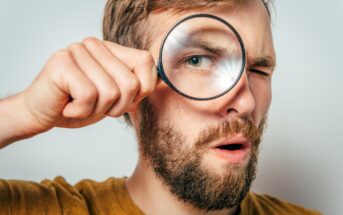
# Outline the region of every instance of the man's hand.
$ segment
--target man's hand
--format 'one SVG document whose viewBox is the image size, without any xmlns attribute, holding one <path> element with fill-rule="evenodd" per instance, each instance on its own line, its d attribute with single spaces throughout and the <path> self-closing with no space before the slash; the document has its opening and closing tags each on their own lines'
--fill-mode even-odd
<svg viewBox="0 0 343 215">
<path fill-rule="evenodd" d="M 25 138 L 48 130 L 54 127 L 76 128 L 92 124 L 107 116 L 118 117 L 127 112 L 131 112 L 136 110 L 141 100 L 154 90 L 157 79 L 157 72 L 153 58 L 148 52 L 124 47 L 113 43 L 92 38 L 87 38 L 81 43 L 73 44 L 66 49 L 56 52 L 49 60 L 39 75 L 28 89 L 16 96 L 0 103 L 0 122 L 2 113 L 18 112 L 10 115 L 0 123 L 6 122 L 16 130 L 7 132 Z M 8 133 L 4 133 L 6 125 L 0 125 L 0 146 L 21 138 L 15 137 L 8 137 Z M 14 121 L 18 121 L 18 125 L 12 125 Z M 11 106 L 14 110 L 8 110 Z"/>
</svg>

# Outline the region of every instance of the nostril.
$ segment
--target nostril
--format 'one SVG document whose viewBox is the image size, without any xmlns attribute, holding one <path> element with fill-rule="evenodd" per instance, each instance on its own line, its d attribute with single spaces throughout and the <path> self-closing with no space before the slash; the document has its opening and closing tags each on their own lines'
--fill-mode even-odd
<svg viewBox="0 0 343 215">
<path fill-rule="evenodd" d="M 227 108 L 227 112 L 226 110 L 227 114 L 231 113 L 235 112 L 233 113 L 238 113 L 235 109 L 229 108 L 228 110 Z"/>
</svg>

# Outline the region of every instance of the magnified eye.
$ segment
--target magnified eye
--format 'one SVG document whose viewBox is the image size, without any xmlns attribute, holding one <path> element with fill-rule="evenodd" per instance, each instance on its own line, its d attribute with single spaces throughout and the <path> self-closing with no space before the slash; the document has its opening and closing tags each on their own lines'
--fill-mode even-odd
<svg viewBox="0 0 343 215">
<path fill-rule="evenodd" d="M 201 56 L 192 56 L 186 60 L 187 66 L 192 67 L 198 69 L 199 69 L 205 70 L 210 68 L 214 65 L 212 65 L 212 61 L 209 57 Z"/>
</svg>

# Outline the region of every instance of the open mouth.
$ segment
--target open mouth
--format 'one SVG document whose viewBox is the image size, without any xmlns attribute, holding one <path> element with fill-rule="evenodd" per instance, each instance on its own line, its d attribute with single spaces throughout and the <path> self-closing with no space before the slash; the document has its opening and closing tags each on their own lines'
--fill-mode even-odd
<svg viewBox="0 0 343 215">
<path fill-rule="evenodd" d="M 245 148 L 243 144 L 229 144 L 227 145 L 221 145 L 215 148 L 217 148 L 223 150 L 235 151 L 240 150 Z"/>
<path fill-rule="evenodd" d="M 214 148 L 214 150 L 219 157 L 223 158 L 231 163 L 240 163 L 244 162 L 247 158 L 249 153 L 249 144 L 239 143 L 230 143 L 232 144 L 228 144 L 220 145 Z"/>
<path fill-rule="evenodd" d="M 217 156 L 231 163 L 237 163 L 235 164 L 241 163 L 247 160 L 249 156 L 249 152 L 250 150 L 251 144 L 247 139 L 243 137 L 244 138 L 237 137 L 239 138 L 231 138 L 224 140 L 222 140 L 213 146 L 213 150 Z"/>
</svg>

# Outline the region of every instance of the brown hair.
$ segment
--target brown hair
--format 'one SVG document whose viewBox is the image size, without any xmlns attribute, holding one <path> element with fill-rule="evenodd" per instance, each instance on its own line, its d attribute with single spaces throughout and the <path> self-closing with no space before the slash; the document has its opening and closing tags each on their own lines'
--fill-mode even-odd
<svg viewBox="0 0 343 215">
<path fill-rule="evenodd" d="M 163 10 L 169 10 L 171 9 L 177 12 L 198 9 L 204 7 L 209 8 L 223 3 L 227 4 L 229 3 L 235 6 L 247 0 L 108 0 L 105 7 L 105 11 L 103 21 L 103 36 L 104 40 L 111 41 L 124 46 L 139 49 L 147 50 L 150 45 L 148 31 L 140 26 L 146 26 L 148 16 L 151 12 Z M 269 5 L 270 0 L 262 0 L 267 10 L 268 14 L 270 14 Z M 125 118 L 129 124 L 130 120 L 128 114 L 124 114 Z"/>
</svg>

